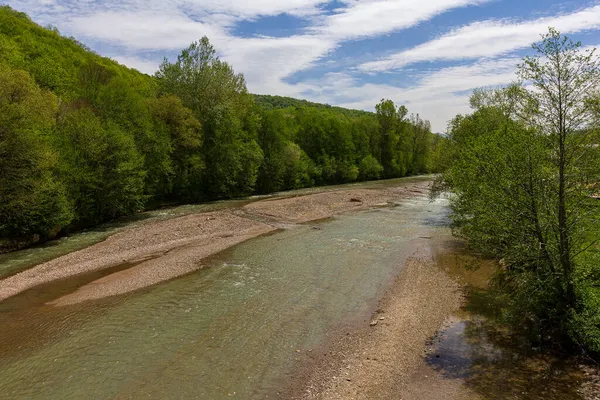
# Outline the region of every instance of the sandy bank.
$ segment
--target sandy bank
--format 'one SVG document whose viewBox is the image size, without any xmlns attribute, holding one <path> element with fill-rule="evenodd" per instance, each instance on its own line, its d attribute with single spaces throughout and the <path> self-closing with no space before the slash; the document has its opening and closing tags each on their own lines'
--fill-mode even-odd
<svg viewBox="0 0 600 400">
<path fill-rule="evenodd" d="M 399 199 L 399 195 L 407 195 L 415 188 L 409 187 L 393 191 L 389 189 L 378 189 L 344 190 L 283 199 L 266 200 L 246 205 L 243 210 L 254 215 L 285 222 L 302 223 L 327 218 L 340 213 L 351 211 L 357 211 L 376 206 L 385 206 L 389 202 Z"/>
<path fill-rule="evenodd" d="M 600 386 L 600 371 L 592 365 L 578 365 L 578 359 L 562 359 L 546 354 L 530 354 L 526 357 L 512 343 L 516 338 L 510 336 L 503 327 L 497 330 L 474 310 L 489 307 L 488 299 L 483 296 L 496 267 L 492 260 L 479 260 L 462 251 L 461 242 L 450 237 L 434 235 L 430 241 L 421 241 L 415 254 L 404 263 L 404 268 L 380 302 L 377 311 L 357 328 L 348 327 L 338 331 L 322 352 L 300 368 L 298 375 L 285 397 L 299 399 L 365 399 L 433 400 L 532 399 L 576 399 L 597 400 Z M 474 262 L 479 268 L 475 270 L 464 268 Z M 464 330 L 455 328 L 462 325 Z"/>
<path fill-rule="evenodd" d="M 288 198 L 270 199 L 255 202 L 241 208 L 205 213 L 199 213 L 171 219 L 147 223 L 126 229 L 97 244 L 44 263 L 0 281 L 0 301 L 42 284 L 91 272 L 103 270 L 125 264 L 135 264 L 135 266 L 112 274 L 83 286 L 73 293 L 53 301 L 54 305 L 64 305 L 126 293 L 183 275 L 201 268 L 203 259 L 241 242 L 283 228 L 293 228 L 294 224 L 317 220 L 350 211 L 385 205 L 390 202 L 426 192 L 430 182 L 424 180 L 420 182 L 403 182 L 392 188 L 337 190 Z"/>
<path fill-rule="evenodd" d="M 128 229 L 111 236 L 107 240 L 82 250 L 74 252 L 42 264 L 0 281 L 0 301 L 41 284 L 126 263 L 138 264 L 127 275 L 126 270 L 90 284 L 95 289 L 84 289 L 87 294 L 97 293 L 92 298 L 101 297 L 97 289 L 101 288 L 108 295 L 124 293 L 190 272 L 199 260 L 249 238 L 263 234 L 276 229 L 271 226 L 234 215 L 228 212 L 214 212 L 192 215 L 146 224 Z M 113 280 L 119 276 L 127 279 Z M 82 299 L 81 293 L 74 296 Z M 106 285 L 112 280 L 112 285 Z"/>
<path fill-rule="evenodd" d="M 381 301 L 371 323 L 354 333 L 341 338 L 328 349 L 329 356 L 317 361 L 302 378 L 300 387 L 292 390 L 292 397 L 306 399 L 401 399 L 405 400 L 452 399 L 461 400 L 477 398 L 458 382 L 442 379 L 426 372 L 420 376 L 418 371 L 427 371 L 423 356 L 426 349 L 425 343 L 443 324 L 447 317 L 463 303 L 462 287 L 437 267 L 432 256 L 422 249 L 408 260 L 392 287 Z"/>
</svg>

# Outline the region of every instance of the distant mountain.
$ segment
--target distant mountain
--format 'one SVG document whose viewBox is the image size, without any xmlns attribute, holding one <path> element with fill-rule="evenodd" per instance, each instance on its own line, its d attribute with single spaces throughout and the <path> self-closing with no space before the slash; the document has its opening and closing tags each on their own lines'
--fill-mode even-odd
<svg viewBox="0 0 600 400">
<path fill-rule="evenodd" d="M 348 117 L 356 117 L 373 115 L 372 112 L 361 110 L 356 110 L 333 106 L 328 104 L 316 103 L 305 100 L 282 96 L 264 95 L 254 95 L 255 103 L 261 108 L 265 110 L 291 108 L 299 108 L 306 107 L 324 109 L 329 109 L 345 115 Z"/>
</svg>

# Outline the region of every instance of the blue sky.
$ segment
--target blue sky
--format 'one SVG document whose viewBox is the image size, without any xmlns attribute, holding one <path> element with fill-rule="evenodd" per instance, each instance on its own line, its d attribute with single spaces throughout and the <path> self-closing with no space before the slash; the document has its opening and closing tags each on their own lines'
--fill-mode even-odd
<svg viewBox="0 0 600 400">
<path fill-rule="evenodd" d="M 74 36 L 99 53 L 147 73 L 153 73 L 164 56 L 174 59 L 180 50 L 204 35 L 208 36 L 221 56 L 246 76 L 249 89 L 254 93 L 284 95 L 353 108 L 371 110 L 380 99 L 389 98 L 431 121 L 434 131 L 445 132 L 448 120 L 458 113 L 469 113 L 468 96 L 474 88 L 507 84 L 516 79 L 515 66 L 523 55 L 530 53 L 530 46 L 550 25 L 587 46 L 600 45 L 600 1 L 574 0 L 266 0 L 4 0 L 9 6 L 27 13 L 38 23 L 55 25 L 63 34 Z"/>
</svg>

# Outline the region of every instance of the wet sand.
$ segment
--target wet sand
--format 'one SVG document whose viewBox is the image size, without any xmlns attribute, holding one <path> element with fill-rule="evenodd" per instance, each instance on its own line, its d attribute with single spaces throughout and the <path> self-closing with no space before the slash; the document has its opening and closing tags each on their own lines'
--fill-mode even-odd
<svg viewBox="0 0 600 400">
<path fill-rule="evenodd" d="M 296 224 L 319 220 L 343 213 L 380 206 L 415 195 L 421 195 L 427 192 L 430 182 L 425 180 L 419 182 L 405 182 L 390 188 L 338 190 L 287 198 L 261 200 L 239 208 L 222 211 L 193 214 L 167 220 L 152 222 L 126 229 L 111 236 L 105 241 L 39 265 L 0 281 L 0 301 L 42 284 L 79 275 L 111 268 L 125 264 L 136 264 L 132 267 L 109 275 L 87 284 L 70 294 L 53 301 L 53 305 L 67 305 L 127 293 L 187 274 L 203 267 L 202 260 L 246 240 L 281 229 L 291 229 Z"/>
</svg>

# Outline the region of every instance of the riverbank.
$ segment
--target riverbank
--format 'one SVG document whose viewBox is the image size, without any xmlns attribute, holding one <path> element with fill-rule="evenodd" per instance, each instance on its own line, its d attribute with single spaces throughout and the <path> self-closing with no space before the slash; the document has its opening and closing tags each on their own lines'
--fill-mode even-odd
<svg viewBox="0 0 600 400">
<path fill-rule="evenodd" d="M 408 260 L 392 288 L 381 302 L 370 323 L 358 332 L 346 336 L 332 346 L 328 353 L 332 357 L 324 357 L 309 375 L 308 384 L 296 398 L 309 399 L 382 399 L 386 398 L 419 399 L 467 399 L 465 389 L 455 382 L 439 380 L 432 376 L 415 377 L 415 372 L 422 366 L 426 340 L 435 333 L 449 315 L 462 304 L 461 287 L 435 266 L 431 257 L 423 250 Z"/>
<path fill-rule="evenodd" d="M 208 257 L 249 239 L 281 229 L 291 229 L 297 224 L 320 220 L 342 213 L 386 205 L 405 198 L 425 193 L 431 183 L 427 180 L 400 183 L 396 186 L 368 189 L 355 189 L 337 190 L 291 197 L 260 200 L 241 207 L 215 212 L 197 213 L 171 219 L 151 222 L 123 230 L 94 245 L 41 264 L 0 281 L 0 301 L 40 285 L 54 281 L 92 272 L 105 270 L 122 265 L 132 266 L 103 277 L 83 286 L 76 291 L 53 301 L 54 305 L 60 306 L 127 293 L 181 276 L 203 267 L 202 261 Z"/>
<path fill-rule="evenodd" d="M 563 358 L 523 348 L 523 342 L 504 326 L 491 319 L 489 314 L 498 312 L 487 289 L 496 267 L 493 261 L 483 261 L 469 255 L 463 248 L 463 242 L 442 234 L 415 243 L 416 251 L 405 263 L 396 280 L 381 300 L 370 321 L 340 330 L 321 352 L 300 368 L 294 381 L 284 392 L 286 398 L 341 400 L 351 399 L 452 400 L 524 399 L 565 400 L 600 400 L 600 369 L 592 365 L 586 365 L 576 358 Z M 467 270 L 467 265 L 477 266 Z"/>
<path fill-rule="evenodd" d="M 464 302 L 463 286 L 438 267 L 430 238 L 422 238 L 414 243 L 416 251 L 404 264 L 402 271 L 380 302 L 371 320 L 335 339 L 322 354 L 316 355 L 298 374 L 296 381 L 284 396 L 297 399 L 408 399 L 423 400 L 444 398 L 457 400 L 478 399 L 459 382 L 443 379 L 434 373 L 419 374 L 425 365 L 426 343 L 444 323 Z"/>
<path fill-rule="evenodd" d="M 485 317 L 485 309 L 498 310 L 485 291 L 492 264 L 471 272 L 463 267 L 473 263 L 459 241 L 449 236 L 446 201 L 430 202 L 426 194 L 427 181 L 392 181 L 379 186 L 348 186 L 324 192 L 292 192 L 285 197 L 230 203 L 159 220 L 146 218 L 142 223 L 120 229 L 104 242 L 68 256 L 80 264 L 97 262 L 128 253 L 131 262 L 44 283 L 0 303 L 4 325 L 0 332 L 1 392 L 8 398 L 85 398 L 91 395 L 106 398 L 164 398 L 417 399 L 500 399 L 591 400 L 599 390 L 596 369 L 583 369 L 572 362 L 538 353 L 519 353 L 514 340 Z M 135 281 L 145 285 L 173 271 L 201 268 L 205 269 L 129 294 L 92 301 L 84 301 L 135 289 Z M 212 250 L 263 231 L 267 233 L 211 256 L 203 256 Z M 345 215 L 320 221 L 339 212 Z"/>
</svg>

